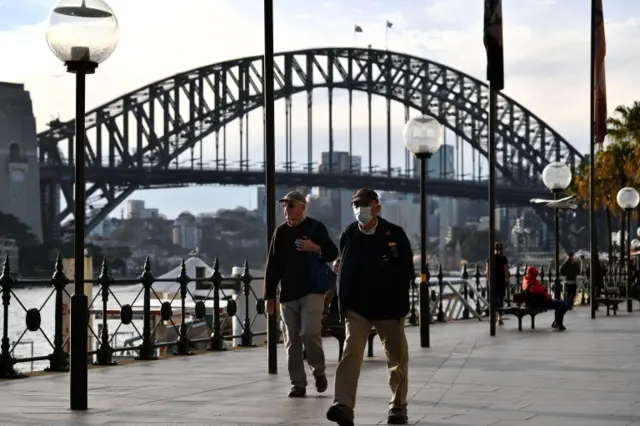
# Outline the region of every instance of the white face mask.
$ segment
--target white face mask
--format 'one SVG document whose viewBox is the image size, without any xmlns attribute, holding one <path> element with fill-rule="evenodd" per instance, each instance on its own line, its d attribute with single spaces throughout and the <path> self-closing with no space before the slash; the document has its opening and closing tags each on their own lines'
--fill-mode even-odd
<svg viewBox="0 0 640 426">
<path fill-rule="evenodd" d="M 372 212 L 372 208 L 370 207 L 355 207 L 354 205 L 353 210 L 355 218 L 361 225 L 365 225 L 369 223 L 370 223 L 373 218 Z"/>
</svg>

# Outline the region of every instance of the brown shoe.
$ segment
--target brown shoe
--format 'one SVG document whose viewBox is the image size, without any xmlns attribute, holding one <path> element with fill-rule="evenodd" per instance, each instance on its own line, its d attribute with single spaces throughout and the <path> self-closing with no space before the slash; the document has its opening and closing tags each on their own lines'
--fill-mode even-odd
<svg viewBox="0 0 640 426">
<path fill-rule="evenodd" d="M 293 398 L 302 398 L 306 396 L 306 391 L 305 387 L 293 386 L 290 391 L 288 395 L 288 397 Z"/>
<path fill-rule="evenodd" d="M 317 392 L 322 393 L 326 391 L 328 387 L 328 382 L 327 378 L 325 374 L 321 374 L 323 375 L 315 376 L 315 386 L 317 390 Z"/>
</svg>

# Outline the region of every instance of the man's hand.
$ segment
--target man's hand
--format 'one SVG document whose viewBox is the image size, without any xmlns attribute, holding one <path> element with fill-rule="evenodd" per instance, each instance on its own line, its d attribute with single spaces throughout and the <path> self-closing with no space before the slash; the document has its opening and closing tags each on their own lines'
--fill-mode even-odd
<svg viewBox="0 0 640 426">
<path fill-rule="evenodd" d="M 266 301 L 265 299 L 265 310 L 268 315 L 273 315 L 275 310 L 275 300 L 271 299 L 267 299 Z"/>
<path fill-rule="evenodd" d="M 316 244 L 312 241 L 308 239 L 299 239 L 295 241 L 295 243 L 298 251 L 301 251 L 313 253 L 319 253 L 320 251 L 320 246 Z"/>
</svg>

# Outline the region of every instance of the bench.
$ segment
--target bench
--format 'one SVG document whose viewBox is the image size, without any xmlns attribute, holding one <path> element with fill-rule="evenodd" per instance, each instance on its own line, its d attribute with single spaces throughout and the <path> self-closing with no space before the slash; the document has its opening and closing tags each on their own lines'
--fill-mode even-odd
<svg viewBox="0 0 640 426">
<path fill-rule="evenodd" d="M 517 306 L 496 308 L 496 311 L 498 314 L 503 315 L 510 314 L 516 316 L 518 320 L 518 332 L 523 330 L 522 324 L 522 318 L 528 315 L 531 317 L 531 329 L 535 329 L 535 316 L 542 313 L 546 312 L 546 309 L 541 307 L 529 307 L 518 305 Z"/>
<path fill-rule="evenodd" d="M 612 310 L 614 316 L 617 316 L 618 305 L 627 300 L 620 297 L 620 290 L 616 287 L 605 287 L 602 297 L 595 298 L 596 307 L 601 304 L 606 306 L 606 316 L 610 316 L 610 311 Z"/>
<path fill-rule="evenodd" d="M 330 336 L 335 338 L 338 342 L 339 346 L 339 350 L 338 361 L 340 361 L 343 355 L 344 343 L 346 339 L 345 327 L 343 323 L 338 323 L 327 327 L 327 330 Z M 373 348 L 373 340 L 378 334 L 374 327 L 372 328 L 369 334 L 368 339 L 368 346 L 367 357 L 374 357 Z"/>
</svg>

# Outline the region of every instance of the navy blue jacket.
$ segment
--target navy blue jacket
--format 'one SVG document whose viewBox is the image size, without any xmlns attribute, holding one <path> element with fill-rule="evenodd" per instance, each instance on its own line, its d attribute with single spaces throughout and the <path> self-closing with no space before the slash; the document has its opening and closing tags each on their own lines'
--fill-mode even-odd
<svg viewBox="0 0 640 426">
<path fill-rule="evenodd" d="M 411 283 L 415 275 L 411 245 L 406 234 L 402 228 L 379 217 L 377 227 L 374 234 L 368 235 L 361 232 L 357 222 L 350 224 L 343 232 L 340 239 L 340 256 L 341 260 L 337 285 L 338 302 L 341 315 L 348 309 L 353 311 L 371 320 L 380 320 L 401 318 L 407 315 L 410 309 L 409 296 Z"/>
</svg>

